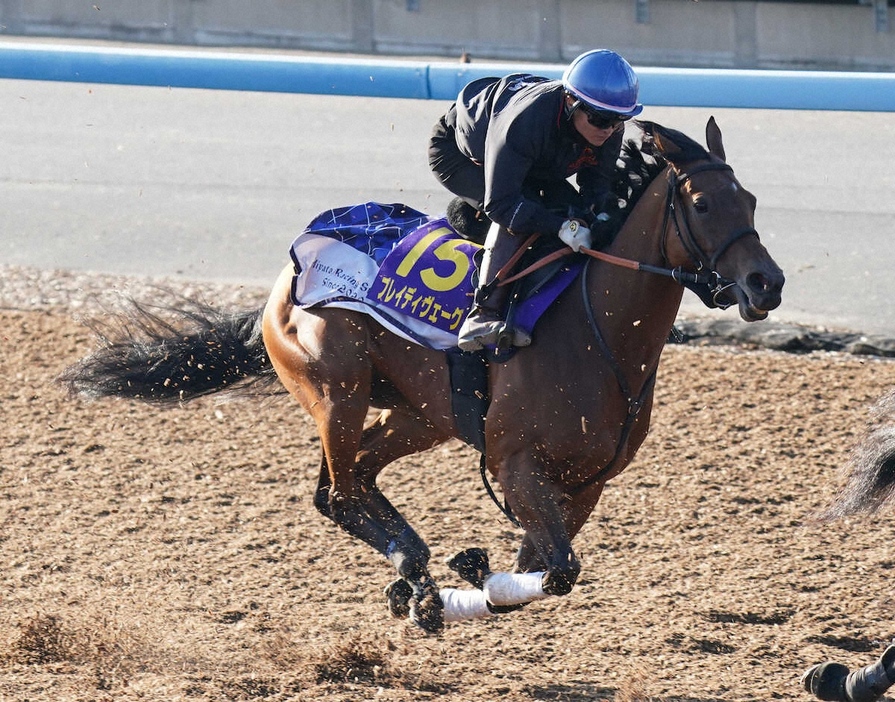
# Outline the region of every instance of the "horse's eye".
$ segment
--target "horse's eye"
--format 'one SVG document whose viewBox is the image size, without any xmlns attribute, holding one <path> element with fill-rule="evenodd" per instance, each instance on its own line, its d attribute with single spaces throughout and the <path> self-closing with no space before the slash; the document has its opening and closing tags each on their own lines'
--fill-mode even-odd
<svg viewBox="0 0 895 702">
<path fill-rule="evenodd" d="M 705 214 L 708 210 L 708 204 L 701 199 L 696 199 L 693 204 L 696 211 L 701 214 Z"/>
</svg>

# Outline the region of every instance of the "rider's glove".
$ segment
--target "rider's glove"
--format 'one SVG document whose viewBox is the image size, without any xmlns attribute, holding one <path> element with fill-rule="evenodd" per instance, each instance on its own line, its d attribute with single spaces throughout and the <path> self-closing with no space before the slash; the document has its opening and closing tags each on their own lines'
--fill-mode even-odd
<svg viewBox="0 0 895 702">
<path fill-rule="evenodd" d="M 592 238 L 590 229 L 579 220 L 575 219 L 569 219 L 563 223 L 558 233 L 558 237 L 575 252 L 578 252 L 581 247 L 591 248 L 591 244 Z"/>
<path fill-rule="evenodd" d="M 606 247 L 612 240 L 614 235 L 618 228 L 618 225 L 612 221 L 611 216 L 605 212 L 601 212 L 595 216 L 591 226 L 591 234 L 592 248 L 600 250 Z"/>
</svg>

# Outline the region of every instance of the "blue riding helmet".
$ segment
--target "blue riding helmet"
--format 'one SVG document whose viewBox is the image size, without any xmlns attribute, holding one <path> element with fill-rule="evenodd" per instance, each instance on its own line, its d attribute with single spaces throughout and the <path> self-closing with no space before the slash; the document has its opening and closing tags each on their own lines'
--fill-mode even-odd
<svg viewBox="0 0 895 702">
<path fill-rule="evenodd" d="M 642 111 L 643 105 L 638 103 L 639 81 L 630 64 L 618 54 L 613 51 L 605 49 L 597 49 L 582 54 L 573 60 L 564 72 L 562 79 L 563 85 L 568 92 L 594 110 L 611 112 L 628 117 L 634 117 Z"/>
</svg>

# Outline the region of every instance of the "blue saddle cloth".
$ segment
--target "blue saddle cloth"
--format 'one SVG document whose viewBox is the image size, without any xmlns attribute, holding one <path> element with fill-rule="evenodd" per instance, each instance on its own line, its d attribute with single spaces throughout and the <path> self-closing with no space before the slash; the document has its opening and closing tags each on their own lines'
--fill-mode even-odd
<svg viewBox="0 0 895 702">
<path fill-rule="evenodd" d="M 473 274 L 480 261 L 482 247 L 459 236 L 445 218 L 434 218 L 400 203 L 385 204 L 369 202 L 330 210 L 318 215 L 294 241 L 290 250 L 295 267 L 292 290 L 293 302 L 300 307 L 339 306 L 370 314 L 392 331 L 416 343 L 435 349 L 456 348 L 458 329 L 471 308 L 474 289 Z M 565 265 L 533 296 L 519 303 L 513 322 L 531 334 L 538 318 L 577 275 L 579 265 Z"/>
<path fill-rule="evenodd" d="M 428 215 L 400 203 L 385 204 L 374 202 L 360 204 L 332 209 L 321 213 L 308 224 L 303 232 L 331 237 L 371 257 L 377 264 L 381 264 L 393 247 L 405 236 L 430 220 Z"/>
</svg>

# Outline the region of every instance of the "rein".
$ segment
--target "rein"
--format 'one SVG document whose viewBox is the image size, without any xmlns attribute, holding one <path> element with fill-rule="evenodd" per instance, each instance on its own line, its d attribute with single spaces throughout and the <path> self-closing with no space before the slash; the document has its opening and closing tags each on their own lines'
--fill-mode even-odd
<svg viewBox="0 0 895 702">
<path fill-rule="evenodd" d="M 686 226 L 681 228 L 675 201 L 678 189 L 696 173 L 713 170 L 733 171 L 732 167 L 723 162 L 709 162 L 676 175 L 670 171 L 662 231 L 667 234 L 669 222 L 674 225 L 675 232 L 696 267 L 696 272 L 685 271 L 682 266 L 669 268 L 648 264 L 584 247 L 579 251 L 593 258 L 618 266 L 641 272 L 646 272 L 669 277 L 679 284 L 707 284 L 717 288 L 723 286 L 728 282 L 719 276 L 715 270 L 717 262 L 730 246 L 744 236 L 752 234 L 758 237 L 757 231 L 752 227 L 744 227 L 733 232 L 706 263 L 707 256 L 693 236 L 692 229 L 685 213 L 681 215 Z M 498 273 L 499 285 L 503 286 L 522 278 L 558 259 L 573 253 L 570 248 L 564 247 L 542 258 L 511 277 L 505 277 L 525 249 L 532 245 L 541 234 L 537 233 L 530 237 L 506 266 Z M 667 260 L 665 237 L 663 233 L 661 251 L 663 259 Z"/>
<path fill-rule="evenodd" d="M 614 456 L 609 463 L 584 482 L 566 492 L 570 495 L 574 495 L 591 486 L 597 482 L 618 463 L 636 419 L 643 407 L 647 397 L 654 387 L 658 366 L 653 368 L 636 397 L 632 393 L 630 385 L 624 372 L 602 334 L 595 317 L 588 293 L 587 276 L 590 267 L 588 262 L 581 274 L 581 292 L 589 326 L 604 357 L 615 376 L 620 389 L 627 402 L 627 410 Z"/>
<path fill-rule="evenodd" d="M 656 266 L 617 256 L 582 246 L 579 251 L 588 256 L 618 266 L 641 272 L 647 272 L 670 277 L 680 284 L 692 283 L 718 284 L 721 279 L 715 272 L 697 273 L 685 271 L 681 266 L 672 269 Z M 570 248 L 564 247 L 545 256 L 518 273 L 508 278 L 501 279 L 499 285 L 506 285 L 524 277 L 556 260 L 574 253 Z M 541 234 L 537 234 L 525 244 L 529 244 Z"/>
</svg>

